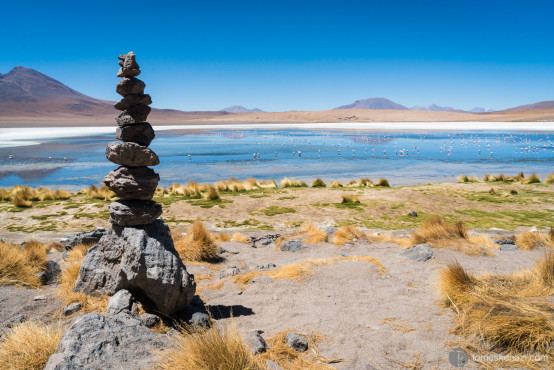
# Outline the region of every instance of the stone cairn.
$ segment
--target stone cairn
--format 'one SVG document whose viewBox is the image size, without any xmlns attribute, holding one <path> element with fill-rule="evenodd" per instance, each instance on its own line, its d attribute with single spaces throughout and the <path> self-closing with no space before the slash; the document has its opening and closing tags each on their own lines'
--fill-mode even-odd
<svg viewBox="0 0 554 370">
<path fill-rule="evenodd" d="M 120 67 L 117 77 L 122 77 L 115 91 L 124 97 L 113 106 L 122 112 L 116 117 L 117 125 L 116 138 L 120 140 L 109 143 L 106 150 L 107 159 L 120 166 L 106 175 L 104 183 L 120 198 L 109 205 L 110 220 L 112 227 L 96 246 L 90 249 L 81 266 L 74 290 L 91 295 L 112 295 L 121 290 L 126 289 L 145 307 L 165 315 L 172 315 L 185 309 L 194 296 L 196 286 L 193 274 L 188 274 L 174 247 L 169 228 L 161 219 L 162 207 L 152 200 L 160 177 L 149 166 L 159 165 L 159 157 L 148 147 L 155 136 L 153 128 L 146 120 L 150 111 L 151 97 L 144 93 L 145 83 L 135 77 L 141 73 L 133 52 L 118 57 Z"/>
</svg>

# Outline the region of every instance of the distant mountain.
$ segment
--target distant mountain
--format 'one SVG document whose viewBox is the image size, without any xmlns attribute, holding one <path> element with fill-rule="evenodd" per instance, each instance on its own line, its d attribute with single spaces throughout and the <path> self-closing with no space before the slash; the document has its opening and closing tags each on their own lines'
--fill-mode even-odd
<svg viewBox="0 0 554 370">
<path fill-rule="evenodd" d="M 465 113 L 465 111 L 463 110 L 457 109 L 450 107 L 442 107 L 435 104 L 429 104 L 431 105 L 423 106 L 415 106 L 410 108 L 410 110 L 423 111 L 445 111 L 456 112 Z"/>
<path fill-rule="evenodd" d="M 340 106 L 334 109 L 382 109 L 405 110 L 409 110 L 408 108 L 402 105 L 396 103 L 388 99 L 384 98 L 370 98 L 368 99 L 358 100 L 351 104 Z"/>
<path fill-rule="evenodd" d="M 540 110 L 545 109 L 554 109 L 554 101 L 543 101 L 537 103 L 529 104 L 503 110 L 503 112 L 518 111 Z"/>
<path fill-rule="evenodd" d="M 235 105 L 223 109 L 219 111 L 230 113 L 255 113 L 264 112 L 264 111 L 257 108 L 249 109 L 246 108 L 242 106 Z"/>
<path fill-rule="evenodd" d="M 113 102 L 93 98 L 78 92 L 58 81 L 35 70 L 23 67 L 16 67 L 6 74 L 0 74 L 0 117 L 36 117 L 47 118 L 65 117 L 72 118 L 95 117 L 102 118 L 114 117 L 119 113 L 113 106 Z M 155 119 L 188 119 L 224 115 L 226 112 L 186 112 L 168 109 L 152 109 L 151 117 Z M 115 85 L 107 88 L 115 89 Z"/>
<path fill-rule="evenodd" d="M 496 111 L 491 108 L 476 107 L 468 111 L 474 113 L 488 113 Z"/>
</svg>

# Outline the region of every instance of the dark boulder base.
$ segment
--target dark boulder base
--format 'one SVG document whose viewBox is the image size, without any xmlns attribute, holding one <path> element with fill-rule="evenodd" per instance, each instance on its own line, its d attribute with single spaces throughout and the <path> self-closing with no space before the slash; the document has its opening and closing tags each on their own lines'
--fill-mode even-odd
<svg viewBox="0 0 554 370">
<path fill-rule="evenodd" d="M 109 189 L 115 192 L 118 197 L 123 200 L 129 200 L 133 199 L 140 200 L 152 200 L 160 178 L 158 174 L 148 167 L 122 167 L 108 173 L 104 180 L 104 182 Z"/>
<path fill-rule="evenodd" d="M 159 164 L 159 157 L 150 149 L 132 142 L 125 142 L 115 141 L 109 143 L 106 148 L 106 152 L 105 152 L 107 159 L 116 164 L 123 166 L 135 167 L 146 166 L 155 166 Z"/>
<path fill-rule="evenodd" d="M 132 314 L 106 315 L 91 313 L 78 319 L 63 335 L 55 354 L 50 357 L 45 369 L 50 370 L 83 369 L 139 369 L 154 368 L 157 360 L 154 352 L 170 345 L 168 336 L 154 332 L 141 324 L 140 320 Z"/>
<path fill-rule="evenodd" d="M 196 286 L 193 275 L 187 273 L 186 268 L 175 249 L 169 228 L 163 221 L 158 220 L 152 224 L 140 227 L 120 227 L 115 225 L 101 241 L 88 252 L 81 266 L 74 290 L 91 295 L 112 295 L 123 289 L 127 290 L 150 311 L 159 312 L 165 315 L 171 315 L 185 310 L 195 294 Z"/>
<path fill-rule="evenodd" d="M 151 125 L 147 122 L 123 126 L 116 128 L 116 138 L 122 141 L 127 142 L 133 142 L 138 144 L 142 146 L 148 147 L 152 141 L 155 137 L 155 133 Z"/>
<path fill-rule="evenodd" d="M 129 200 L 113 201 L 109 206 L 108 209 L 110 216 L 109 222 L 115 226 L 116 225 L 124 227 L 127 226 L 134 226 L 147 225 L 153 223 L 162 213 L 162 206 L 153 201 Z"/>
</svg>

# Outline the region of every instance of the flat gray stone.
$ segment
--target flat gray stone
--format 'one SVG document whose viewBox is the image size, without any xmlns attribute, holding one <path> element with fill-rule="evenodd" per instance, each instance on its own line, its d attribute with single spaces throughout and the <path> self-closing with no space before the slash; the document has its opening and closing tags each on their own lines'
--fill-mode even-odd
<svg viewBox="0 0 554 370">
<path fill-rule="evenodd" d="M 284 370 L 284 368 L 280 366 L 277 362 L 270 360 L 266 360 L 266 364 L 267 370 Z"/>
<path fill-rule="evenodd" d="M 26 317 L 23 315 L 18 315 L 7 321 L 5 324 L 6 327 L 11 328 L 26 321 Z"/>
<path fill-rule="evenodd" d="M 188 322 L 189 325 L 191 325 L 209 328 L 211 324 L 211 320 L 210 317 L 207 313 L 203 312 L 194 312 Z"/>
<path fill-rule="evenodd" d="M 130 95 L 144 95 L 145 84 L 144 82 L 134 77 L 125 77 L 116 85 L 116 92 L 124 97 Z"/>
<path fill-rule="evenodd" d="M 112 171 L 104 178 L 104 182 L 109 189 L 115 192 L 118 197 L 123 200 L 151 200 L 154 195 L 160 179 L 159 175 L 150 168 L 146 167 L 128 167 L 122 166 Z"/>
<path fill-rule="evenodd" d="M 55 354 L 51 356 L 45 368 L 47 370 L 107 369 L 141 369 L 154 368 L 157 360 L 156 351 L 170 345 L 169 341 L 167 336 L 155 332 L 141 325 L 140 321 L 134 315 L 122 314 L 115 316 L 92 313 L 80 318 L 64 333 Z"/>
<path fill-rule="evenodd" d="M 151 96 L 147 94 L 141 95 L 129 95 L 123 98 L 119 101 L 114 104 L 114 108 L 122 111 L 129 107 L 137 105 L 148 105 L 152 104 Z"/>
<path fill-rule="evenodd" d="M 115 315 L 119 314 L 123 312 L 132 313 L 134 303 L 134 299 L 131 293 L 127 289 L 122 289 L 117 292 L 110 298 L 108 303 L 107 314 L 111 315 Z"/>
<path fill-rule="evenodd" d="M 500 250 L 503 251 L 513 251 L 518 250 L 518 246 L 515 244 L 504 244 L 500 245 Z"/>
<path fill-rule="evenodd" d="M 150 107 L 146 105 L 136 105 L 134 106 L 130 106 L 126 108 L 123 112 L 118 115 L 115 119 L 119 126 L 123 126 L 128 125 L 145 122 L 147 120 L 148 116 L 151 111 Z"/>
<path fill-rule="evenodd" d="M 141 324 L 149 328 L 151 328 L 157 325 L 161 320 L 159 316 L 149 313 L 143 313 L 143 314 L 139 316 L 139 321 L 140 319 Z"/>
<path fill-rule="evenodd" d="M 254 354 L 258 354 L 263 353 L 267 351 L 267 344 L 263 337 L 260 335 L 264 332 L 261 330 L 255 330 L 248 334 L 246 341 L 251 350 Z"/>
<path fill-rule="evenodd" d="M 159 164 L 159 158 L 151 149 L 132 142 L 127 142 L 115 141 L 109 143 L 106 148 L 106 158 L 112 162 L 119 165 L 130 167 L 151 166 L 155 166 Z"/>
<path fill-rule="evenodd" d="M 144 147 L 148 147 L 152 141 L 155 137 L 155 133 L 151 125 L 147 122 L 140 123 L 130 125 L 121 126 L 116 129 L 116 138 L 122 141 L 127 142 L 133 142 Z"/>
<path fill-rule="evenodd" d="M 305 247 L 301 241 L 297 240 L 290 240 L 283 243 L 280 248 L 281 251 L 295 252 Z"/>
<path fill-rule="evenodd" d="M 240 271 L 239 271 L 238 267 L 234 266 L 228 269 L 225 269 L 220 272 L 220 279 L 221 279 L 239 274 Z"/>
<path fill-rule="evenodd" d="M 430 246 L 426 244 L 417 244 L 403 251 L 399 255 L 402 257 L 415 261 L 420 262 L 424 262 L 432 258 L 433 252 Z"/>
<path fill-rule="evenodd" d="M 146 201 L 140 200 L 122 200 L 113 202 L 109 205 L 108 210 L 110 217 L 109 222 L 115 225 L 122 226 L 137 226 L 150 224 L 156 221 L 162 214 L 162 206 L 151 200 Z"/>
<path fill-rule="evenodd" d="M 127 227 L 114 226 L 100 242 L 89 250 L 82 263 L 74 290 L 95 296 L 104 294 L 112 295 L 125 288 L 149 311 L 170 315 L 185 310 L 193 298 L 196 287 L 193 275 L 189 274 L 175 249 L 169 228 L 163 221 L 157 220 L 153 223 L 145 226 Z"/>
<path fill-rule="evenodd" d="M 77 302 L 75 302 L 68 305 L 63 309 L 63 313 L 65 316 L 69 316 L 79 311 L 82 307 L 81 303 Z"/>
<path fill-rule="evenodd" d="M 251 282 L 252 283 L 259 283 L 266 284 L 271 282 L 275 279 L 273 278 L 274 277 L 261 275 L 262 276 L 257 276 L 252 279 Z"/>
</svg>

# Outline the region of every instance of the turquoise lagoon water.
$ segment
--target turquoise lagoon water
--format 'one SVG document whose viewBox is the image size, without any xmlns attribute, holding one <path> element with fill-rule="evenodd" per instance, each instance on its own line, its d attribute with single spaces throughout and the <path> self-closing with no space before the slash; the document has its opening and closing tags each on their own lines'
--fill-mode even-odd
<svg viewBox="0 0 554 370">
<path fill-rule="evenodd" d="M 160 157 L 161 164 L 154 169 L 160 173 L 162 186 L 194 180 L 198 182 L 215 182 L 233 177 L 244 179 L 250 177 L 279 180 L 286 176 L 310 181 L 320 176 L 327 181 L 333 180 L 346 181 L 363 177 L 372 179 L 387 178 L 392 185 L 408 185 L 432 182 L 453 182 L 460 173 L 481 177 L 486 173 L 497 174 L 536 173 L 542 177 L 554 171 L 554 132 L 479 131 L 433 132 L 368 131 L 362 130 L 265 129 L 215 130 L 189 131 L 159 131 L 151 147 Z M 101 183 L 105 174 L 118 166 L 107 161 L 104 154 L 106 144 L 115 139 L 111 133 L 65 138 L 52 137 L 40 140 L 40 144 L 0 148 L 0 187 L 6 187 L 21 184 L 75 189 Z"/>
</svg>

